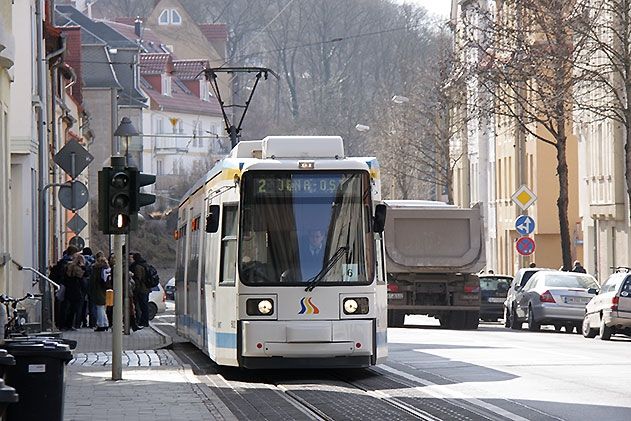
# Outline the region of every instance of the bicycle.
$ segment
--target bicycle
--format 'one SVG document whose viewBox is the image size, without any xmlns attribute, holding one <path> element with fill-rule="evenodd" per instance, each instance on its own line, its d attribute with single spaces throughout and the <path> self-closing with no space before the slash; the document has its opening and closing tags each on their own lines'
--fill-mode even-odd
<svg viewBox="0 0 631 421">
<path fill-rule="evenodd" d="M 19 303 L 28 299 L 36 300 L 41 298 L 41 295 L 35 295 L 31 293 L 27 293 L 24 297 L 17 299 L 4 294 L 0 295 L 0 304 L 5 306 L 8 319 L 4 329 L 4 338 L 6 339 L 18 336 L 27 336 L 27 330 L 26 326 L 27 320 L 25 316 L 25 311 L 17 308 Z"/>
</svg>

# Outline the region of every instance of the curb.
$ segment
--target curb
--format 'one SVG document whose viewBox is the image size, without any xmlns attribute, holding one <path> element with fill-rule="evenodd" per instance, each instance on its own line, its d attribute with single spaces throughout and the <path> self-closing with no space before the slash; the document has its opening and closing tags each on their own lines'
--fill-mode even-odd
<svg viewBox="0 0 631 421">
<path fill-rule="evenodd" d="M 164 332 L 153 324 L 151 321 L 149 324 L 152 329 L 158 334 L 164 338 L 165 344 L 161 345 L 155 349 L 163 349 L 171 347 L 173 343 L 172 337 Z"/>
</svg>

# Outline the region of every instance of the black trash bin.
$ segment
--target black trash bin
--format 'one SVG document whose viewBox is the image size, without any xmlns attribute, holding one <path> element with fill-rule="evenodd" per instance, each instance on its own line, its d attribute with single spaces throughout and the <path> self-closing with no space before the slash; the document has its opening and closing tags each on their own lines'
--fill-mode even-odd
<svg viewBox="0 0 631 421">
<path fill-rule="evenodd" d="M 15 365 L 15 358 L 4 349 L 0 349 L 0 379 L 4 380 L 6 371 L 7 370 L 7 366 L 11 366 Z"/>
<path fill-rule="evenodd" d="M 66 365 L 73 357 L 68 345 L 49 339 L 34 338 L 30 340 L 7 341 L 4 346 L 15 358 L 16 364 L 8 369 L 6 375 L 6 383 L 17 391 L 19 398 L 19 402 L 8 407 L 7 414 L 8 421 L 53 420 L 62 420 L 65 396 L 65 379 Z"/>
<path fill-rule="evenodd" d="M 4 419 L 4 415 L 8 405 L 13 403 L 18 402 L 18 395 L 14 388 L 5 385 L 4 380 L 0 378 L 0 419 Z"/>
</svg>

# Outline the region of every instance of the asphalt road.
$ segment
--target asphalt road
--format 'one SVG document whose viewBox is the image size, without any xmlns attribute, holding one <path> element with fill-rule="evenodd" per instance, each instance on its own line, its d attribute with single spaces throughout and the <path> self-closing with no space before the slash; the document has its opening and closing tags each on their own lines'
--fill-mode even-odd
<svg viewBox="0 0 631 421">
<path fill-rule="evenodd" d="M 388 330 L 389 358 L 387 363 L 368 370 L 342 370 L 251 372 L 217 367 L 193 347 L 175 343 L 177 353 L 197 371 L 199 381 L 213 390 L 238 419 L 359 419 L 492 420 L 631 420 L 631 338 L 616 335 L 610 342 L 584 338 L 579 334 L 557 333 L 548 329 L 537 333 L 507 330 L 501 324 L 483 323 L 477 331 L 453 331 L 440 329 L 435 320 L 422 317 L 408 317 L 406 328 Z M 160 317 L 165 327 L 173 319 L 168 313 Z"/>
</svg>

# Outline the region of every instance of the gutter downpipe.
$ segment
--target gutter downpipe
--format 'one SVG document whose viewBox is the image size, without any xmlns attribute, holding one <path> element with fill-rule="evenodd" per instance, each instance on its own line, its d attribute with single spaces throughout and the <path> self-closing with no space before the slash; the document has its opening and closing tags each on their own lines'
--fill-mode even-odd
<svg viewBox="0 0 631 421">
<path fill-rule="evenodd" d="M 49 179 L 49 149 L 47 131 L 48 118 L 47 111 L 47 70 L 48 62 L 44 46 L 44 15 L 43 10 L 45 0 L 36 0 L 35 16 L 36 20 L 36 37 L 37 95 L 38 102 L 37 106 L 38 152 L 38 254 L 38 267 L 40 273 L 47 273 L 48 259 L 49 228 L 48 223 L 48 206 L 46 192 Z M 50 288 L 47 282 L 40 282 L 40 290 L 43 295 L 42 306 L 42 330 L 52 330 L 53 309 L 51 305 L 51 299 L 47 299 L 51 294 Z M 50 53 L 51 58 L 60 55 L 63 51 Z"/>
</svg>

